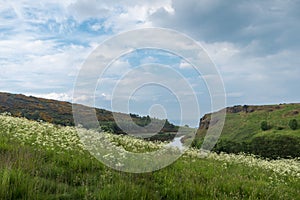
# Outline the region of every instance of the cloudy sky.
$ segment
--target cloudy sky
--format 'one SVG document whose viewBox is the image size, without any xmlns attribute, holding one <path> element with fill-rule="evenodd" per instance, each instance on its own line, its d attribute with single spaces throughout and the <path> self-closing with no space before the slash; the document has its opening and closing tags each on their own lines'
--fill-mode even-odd
<svg viewBox="0 0 300 200">
<path fill-rule="evenodd" d="M 223 80 L 226 93 L 227 105 L 246 104 L 263 104 L 299 102 L 300 48 L 300 1 L 295 0 L 235 1 L 211 0 L 151 0 L 147 1 L 135 0 L 128 1 L 114 0 L 109 1 L 99 0 L 67 0 L 63 1 L 53 0 L 34 1 L 28 0 L 0 0 L 0 91 L 25 94 L 61 100 L 72 101 L 74 82 L 84 62 L 97 46 L 106 40 L 120 33 L 139 28 L 159 27 L 171 29 L 185 34 L 193 39 L 203 47 L 215 65 Z M 122 56 L 112 63 L 96 92 L 97 106 L 111 109 L 112 91 L 118 79 L 136 66 L 148 63 L 157 63 L 171 66 L 188 79 L 194 90 L 201 104 L 201 115 L 211 110 L 209 94 L 203 79 L 196 74 L 192 72 L 192 67 L 177 57 L 166 52 L 149 50 L 138 50 L 127 55 Z M 149 85 L 136 91 L 130 100 L 129 111 L 141 114 L 147 114 L 151 105 L 164 105 L 169 117 L 175 122 L 179 116 L 174 117 L 178 111 L 178 101 L 172 101 L 176 97 L 166 88 Z M 168 72 L 159 72 L 160 76 L 169 77 Z M 157 117 L 164 117 L 161 113 L 152 110 Z M 130 85 L 132 78 L 126 81 Z"/>
</svg>

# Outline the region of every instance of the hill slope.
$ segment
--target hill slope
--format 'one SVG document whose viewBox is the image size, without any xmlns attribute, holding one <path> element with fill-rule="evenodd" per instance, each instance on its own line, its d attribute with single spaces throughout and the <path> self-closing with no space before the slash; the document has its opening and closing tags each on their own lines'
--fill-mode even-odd
<svg viewBox="0 0 300 200">
<path fill-rule="evenodd" d="M 281 104 L 279 105 L 253 106 L 244 105 L 246 106 L 235 106 L 226 108 L 227 112 L 224 128 L 220 138 L 214 150 L 228 152 L 230 153 L 245 152 L 257 154 L 266 157 L 274 158 L 278 157 L 300 157 L 300 127 L 293 131 L 289 126 L 289 122 L 293 119 L 296 119 L 300 124 L 300 104 Z M 193 143 L 193 146 L 200 147 L 210 122 L 210 114 L 206 114 L 200 121 L 196 139 Z M 264 121 L 268 123 L 268 130 L 263 131 L 260 124 Z"/>
<path fill-rule="evenodd" d="M 72 111 L 72 104 L 68 102 L 39 98 L 31 96 L 27 96 L 20 94 L 16 94 L 4 93 L 0 92 L 0 113 L 8 112 L 17 117 L 24 117 L 28 119 L 35 120 L 42 120 L 50 123 L 62 125 L 67 126 L 73 126 L 74 124 L 73 116 Z M 113 117 L 113 112 L 105 110 L 96 108 L 96 114 L 99 122 L 101 126 L 104 130 L 113 132 L 117 134 L 123 134 L 123 132 L 116 124 Z M 134 114 L 129 115 L 135 123 L 140 126 L 144 126 L 148 124 L 153 120 L 158 120 L 149 118 L 150 116 L 144 117 Z M 164 133 L 176 132 L 178 128 L 166 120 L 163 128 L 161 132 Z M 172 138 L 173 134 L 159 134 L 151 139 L 157 139 L 166 140 Z M 78 105 L 85 109 L 86 106 L 82 105 Z M 122 115 L 122 113 L 118 113 L 118 115 Z"/>
<path fill-rule="evenodd" d="M 252 156 L 223 154 L 219 155 L 213 153 L 203 157 L 199 157 L 199 152 L 191 149 L 173 164 L 161 170 L 143 174 L 131 174 L 110 169 L 98 161 L 83 149 L 74 127 L 55 126 L 51 124 L 32 121 L 20 118 L 0 115 L 0 199 L 146 199 L 248 199 L 298 199 L 300 184 L 300 163 L 296 160 L 275 160 L 271 161 L 259 159 Z M 157 146 L 156 143 L 142 141 L 128 136 L 112 135 L 121 146 L 127 149 L 146 147 L 148 142 L 150 147 Z"/>
</svg>

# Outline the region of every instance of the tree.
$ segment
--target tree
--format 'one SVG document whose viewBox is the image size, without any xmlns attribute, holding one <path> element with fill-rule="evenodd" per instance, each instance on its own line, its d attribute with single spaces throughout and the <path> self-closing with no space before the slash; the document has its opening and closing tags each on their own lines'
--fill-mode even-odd
<svg viewBox="0 0 300 200">
<path fill-rule="evenodd" d="M 103 125 L 102 127 L 101 125 L 101 131 L 103 131 L 109 133 L 113 133 L 113 129 L 107 125 Z"/>
<path fill-rule="evenodd" d="M 296 119 L 293 119 L 289 121 L 289 126 L 292 130 L 296 130 L 298 127 L 298 123 Z"/>
<path fill-rule="evenodd" d="M 144 124 L 145 126 L 151 123 L 151 119 L 149 115 L 147 115 L 146 119 Z"/>
<path fill-rule="evenodd" d="M 248 111 L 249 106 L 248 105 L 244 105 L 243 107 L 243 111 L 247 113 Z"/>
<path fill-rule="evenodd" d="M 268 121 L 262 121 L 261 124 L 261 128 L 264 132 L 265 131 L 270 129 L 270 127 L 267 122 Z"/>
<path fill-rule="evenodd" d="M 36 111 L 32 114 L 31 119 L 36 120 L 40 119 L 40 113 L 37 111 Z"/>
</svg>

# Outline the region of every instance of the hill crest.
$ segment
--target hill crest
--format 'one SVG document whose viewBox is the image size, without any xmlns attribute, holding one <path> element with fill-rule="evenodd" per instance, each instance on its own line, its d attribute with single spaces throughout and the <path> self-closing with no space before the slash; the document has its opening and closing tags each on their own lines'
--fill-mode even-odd
<svg viewBox="0 0 300 200">
<path fill-rule="evenodd" d="M 74 126 L 74 122 L 72 110 L 72 103 L 68 102 L 35 97 L 31 96 L 27 96 L 22 94 L 15 94 L 0 92 L 0 112 L 8 112 L 12 114 L 12 116 L 19 117 L 24 117 L 28 119 L 35 120 L 41 120 L 55 124 L 66 126 Z M 117 134 L 125 134 L 116 124 L 112 112 L 104 109 L 95 108 L 97 117 L 99 122 L 102 129 L 113 132 Z M 131 118 L 137 125 L 141 126 L 145 126 L 150 123 L 152 119 L 148 116 L 140 116 L 136 114 L 130 114 Z M 176 132 L 178 128 L 167 120 L 165 120 L 165 124 L 161 132 Z M 87 106 L 76 104 L 84 109 Z M 123 115 L 123 113 L 118 113 L 118 115 Z"/>
</svg>

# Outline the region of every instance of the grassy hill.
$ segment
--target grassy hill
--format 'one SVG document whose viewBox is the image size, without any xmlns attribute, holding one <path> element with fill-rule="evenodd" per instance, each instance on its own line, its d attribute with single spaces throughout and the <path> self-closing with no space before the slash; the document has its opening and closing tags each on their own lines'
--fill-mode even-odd
<svg viewBox="0 0 300 200">
<path fill-rule="evenodd" d="M 212 153 L 205 155 L 194 149 L 188 149 L 181 158 L 171 165 L 158 171 L 142 174 L 130 174 L 112 170 L 98 161 L 85 151 L 80 142 L 75 128 L 54 125 L 49 123 L 32 121 L 22 118 L 0 115 L 0 199 L 102 199 L 209 199 L 299 199 L 300 187 L 300 160 L 292 159 L 266 160 L 245 155 L 221 154 Z M 115 143 L 126 149 L 131 148 L 138 149 L 142 147 L 158 148 L 162 142 L 148 142 L 127 136 L 110 134 Z"/>
<path fill-rule="evenodd" d="M 255 154 L 270 158 L 285 157 L 300 157 L 300 128 L 299 124 L 296 130 L 292 130 L 289 126 L 289 122 L 294 119 L 300 124 L 300 104 L 281 104 L 279 105 L 253 106 L 236 106 L 227 108 L 227 113 L 224 128 L 220 138 L 214 150 L 219 152 L 220 151 L 229 153 L 246 152 Z M 200 147 L 208 127 L 210 124 L 210 114 L 206 114 L 200 121 L 196 139 L 193 143 L 193 146 Z M 267 130 L 262 130 L 261 125 L 264 121 L 267 125 Z M 218 124 L 212 124 L 213 126 Z"/>
<path fill-rule="evenodd" d="M 300 125 L 300 104 L 282 104 L 280 105 L 252 106 L 247 105 L 230 107 L 226 108 L 227 114 L 224 128 L 220 138 L 214 149 L 217 152 L 223 152 L 232 153 L 245 152 L 263 156 L 263 157 L 274 158 L 280 157 L 284 158 L 295 157 L 300 157 L 300 127 L 298 126 L 295 131 L 290 128 L 289 123 L 292 120 L 296 120 Z M 0 112 L 8 112 L 17 117 L 23 117 L 34 120 L 41 120 L 55 124 L 67 126 L 74 126 L 72 111 L 72 103 L 27 96 L 19 94 L 0 93 Z M 119 128 L 115 122 L 111 111 L 96 108 L 96 114 L 101 127 L 103 130 L 117 134 L 123 134 L 123 131 Z M 217 126 L 218 124 L 210 123 L 210 114 L 206 114 L 200 121 L 199 127 L 196 138 L 192 144 L 195 147 L 200 148 L 209 126 Z M 167 141 L 173 139 L 178 129 L 178 127 L 166 121 L 163 128 L 159 134 L 153 136 L 148 140 L 153 140 Z M 152 119 L 147 116 L 143 117 L 135 114 L 130 114 L 133 121 L 140 126 L 144 126 L 148 124 L 152 121 L 160 121 L 157 119 Z M 267 130 L 262 130 L 261 123 L 264 122 L 267 124 Z M 84 104 L 79 106 L 85 108 Z"/>
<path fill-rule="evenodd" d="M 17 117 L 24 117 L 28 119 L 35 120 L 42 120 L 50 123 L 67 126 L 73 126 L 74 124 L 73 116 L 72 111 L 72 104 L 68 102 L 39 98 L 31 96 L 27 96 L 20 94 L 16 94 L 4 93 L 0 92 L 0 113 L 8 112 Z M 102 129 L 118 134 L 125 134 L 117 125 L 114 120 L 113 113 L 104 109 L 100 109 L 96 108 L 96 114 L 99 122 Z M 163 129 L 161 130 L 161 134 L 157 134 L 157 135 L 150 138 L 152 140 L 171 140 L 175 135 L 171 133 L 177 131 L 178 127 L 170 123 L 166 119 Z M 148 116 L 140 116 L 136 114 L 130 114 L 131 118 L 137 125 L 141 126 L 145 126 L 152 121 L 161 121 L 157 119 L 152 119 Z M 79 105 L 83 110 L 87 107 L 83 105 Z M 118 115 L 123 115 L 122 113 L 118 113 Z"/>
</svg>

